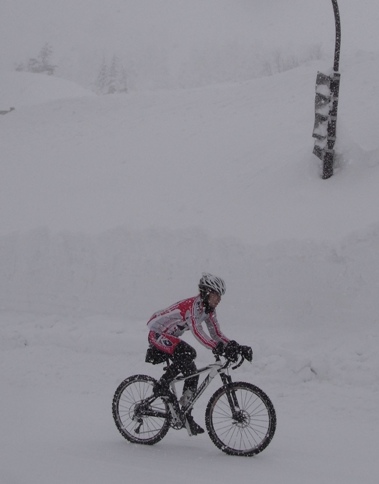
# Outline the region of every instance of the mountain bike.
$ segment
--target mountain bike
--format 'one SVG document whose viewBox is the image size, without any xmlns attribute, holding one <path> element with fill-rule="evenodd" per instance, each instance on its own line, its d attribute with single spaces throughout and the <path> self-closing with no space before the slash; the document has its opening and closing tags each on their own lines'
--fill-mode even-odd
<svg viewBox="0 0 379 484">
<path fill-rule="evenodd" d="M 238 456 L 253 456 L 263 451 L 270 444 L 276 429 L 276 412 L 270 399 L 258 386 L 245 382 L 233 382 L 229 370 L 234 370 L 241 366 L 245 359 L 240 353 L 234 360 L 215 354 L 215 362 L 208 365 L 187 376 L 180 375 L 171 382 L 167 395 L 155 396 L 152 390 L 156 380 L 150 376 L 138 374 L 125 379 L 117 388 L 112 401 L 112 412 L 115 423 L 121 435 L 131 443 L 150 445 L 155 444 L 164 438 L 170 428 L 178 430 L 186 427 L 188 435 L 192 435 L 186 416 L 217 374 L 221 377 L 222 385 L 211 397 L 206 407 L 205 416 L 206 429 L 212 442 L 226 454 Z M 196 375 L 203 375 L 204 377 L 197 390 L 188 401 L 179 400 L 177 396 L 177 385 Z"/>
</svg>

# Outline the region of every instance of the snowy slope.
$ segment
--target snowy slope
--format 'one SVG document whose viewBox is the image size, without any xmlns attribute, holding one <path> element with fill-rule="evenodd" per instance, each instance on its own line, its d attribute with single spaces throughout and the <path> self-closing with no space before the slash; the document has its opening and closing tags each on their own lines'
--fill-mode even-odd
<svg viewBox="0 0 379 484">
<path fill-rule="evenodd" d="M 17 107 L 17 109 L 38 105 L 51 101 L 76 98 L 82 98 L 88 96 L 94 96 L 94 93 L 81 87 L 76 83 L 54 77 L 50 77 L 45 75 L 36 75 L 31 73 L 21 72 L 16 73 L 7 71 L 0 73 L 0 107 L 5 110 L 10 107 Z"/>
<path fill-rule="evenodd" d="M 249 243 L 265 243 L 280 239 L 305 239 L 334 240 L 376 222 L 375 210 L 361 210 L 362 206 L 375 207 L 377 160 L 375 89 L 358 89 L 362 70 L 374 84 L 379 72 L 379 56 L 359 55 L 345 66 L 342 73 L 339 133 L 341 175 L 325 183 L 318 177 L 319 167 L 312 154 L 313 97 L 315 73 L 318 68 L 329 68 L 324 64 L 314 63 L 286 73 L 245 83 L 197 90 L 95 98 L 90 97 L 49 103 L 18 110 L 1 119 L 4 136 L 3 151 L 12 153 L 4 161 L 5 176 L 1 180 L 4 212 L 1 233 L 44 225 L 56 230 L 67 229 L 94 233 L 121 225 L 134 229 L 161 227 L 187 228 L 192 225 L 207 227 L 214 236 L 235 236 Z M 17 185 L 29 187 L 20 194 L 13 188 Z M 18 143 L 21 131 L 24 143 Z M 151 196 L 156 204 L 148 203 Z"/>
<path fill-rule="evenodd" d="M 77 82 L 8 71 L 15 54 L 26 57 L 25 42 L 38 48 L 50 31 L 68 61 L 66 78 L 75 77 L 71 59 L 90 58 L 86 46 L 98 51 L 118 13 L 121 21 L 109 37 L 117 38 L 127 6 L 137 19 L 147 19 L 145 7 L 151 7 L 152 39 L 172 53 L 171 42 L 182 40 L 174 57 L 183 58 L 184 28 L 194 31 L 190 21 L 202 12 L 198 39 L 203 41 L 207 25 L 227 43 L 233 36 L 250 46 L 249 25 L 254 18 L 254 31 L 263 58 L 274 58 L 276 46 L 301 58 L 301 48 L 295 41 L 311 29 L 294 16 L 281 23 L 288 11 L 283 2 L 200 2 L 165 1 L 157 2 L 112 1 L 106 15 L 103 2 L 69 2 L 52 4 L 37 0 L 40 14 L 33 25 L 45 25 L 46 30 L 30 29 L 28 19 L 34 12 L 29 2 L 4 2 L 6 13 L 26 27 L 19 39 L 7 23 L 0 35 L 15 48 L 0 55 L 8 70 L 0 72 L 0 109 L 16 106 L 13 112 L 0 117 L 1 147 L 0 208 L 0 359 L 1 374 L 0 483 L 62 484 L 135 482 L 228 482 L 235 480 L 269 483 L 376 483 L 379 469 L 376 457 L 379 395 L 378 318 L 379 245 L 378 188 L 379 178 L 378 113 L 379 56 L 376 24 L 379 12 L 376 1 L 339 1 L 344 22 L 336 172 L 329 180 L 321 180 L 319 162 L 313 155 L 314 84 L 317 70 L 330 70 L 334 35 L 326 36 L 322 60 L 302 62 L 296 69 L 243 81 L 246 70 L 238 73 L 239 82 L 225 82 L 195 89 L 143 91 L 144 83 L 128 95 L 94 96 L 81 80 L 89 77 L 88 64 L 77 62 L 87 75 L 76 74 Z M 125 443 L 116 430 L 109 410 L 114 390 L 123 377 L 139 372 L 158 376 L 162 368 L 144 364 L 146 341 L 145 321 L 155 310 L 194 293 L 201 271 L 210 270 L 226 278 L 227 292 L 217 313 L 227 336 L 254 346 L 253 366 L 244 365 L 233 377 L 260 385 L 271 397 L 278 413 L 278 428 L 273 443 L 255 459 L 228 458 L 215 448 L 207 435 L 192 438 L 172 430 L 160 444 L 147 449 Z M 308 12 L 313 32 L 331 32 L 332 22 L 321 22 L 316 4 L 293 0 L 288 3 L 301 18 Z M 227 10 L 236 27 L 222 37 L 223 20 L 210 15 L 215 4 Z M 177 37 L 157 38 L 168 11 Z M 208 395 L 218 387 L 215 382 L 195 411 L 201 424 Z M 199 363 L 209 362 L 209 352 L 197 346 Z M 66 25 L 79 26 L 81 34 L 64 36 Z M 266 37 L 267 28 L 280 22 L 276 36 Z M 172 83 L 176 83 L 179 66 L 172 61 Z M 209 79 L 202 70 L 199 85 Z M 177 12 L 189 14 L 187 24 Z M 52 19 L 61 17 L 60 30 Z M 242 30 L 236 29 L 245 16 Z"/>
<path fill-rule="evenodd" d="M 377 212 L 378 146 L 376 136 L 375 79 L 379 78 L 379 59 L 373 54 L 360 54 L 344 67 L 342 78 L 336 175 L 327 181 L 321 180 L 319 163 L 312 153 L 314 80 L 317 69 L 325 66 L 315 63 L 278 75 L 246 83 L 183 91 L 98 97 L 94 96 L 55 101 L 18 109 L 0 119 L 3 136 L 3 174 L 0 183 L 2 249 L 0 253 L 7 276 L 1 279 L 5 303 L 17 306 L 18 301 L 52 310 L 53 305 L 141 316 L 139 295 L 144 287 L 152 293 L 151 309 L 160 304 L 168 289 L 181 298 L 179 277 L 185 293 L 193 287 L 192 282 L 204 268 L 224 272 L 231 280 L 239 303 L 255 291 L 263 292 L 258 301 L 269 297 L 260 279 L 251 276 L 269 270 L 269 284 L 291 272 L 290 286 L 303 290 L 307 272 L 314 273 L 316 267 L 352 253 L 351 284 L 357 286 L 362 255 L 356 245 L 376 246 L 378 221 Z M 341 274 L 338 264 L 313 276 L 316 287 L 334 284 L 337 292 Z M 373 81 L 372 88 L 359 90 L 360 74 L 364 70 Z M 278 272 L 276 257 L 286 261 L 282 276 Z M 294 277 L 299 270 L 304 270 L 304 277 Z M 244 304 L 256 309 L 255 300 Z M 163 278 L 168 286 L 157 284 Z"/>
</svg>

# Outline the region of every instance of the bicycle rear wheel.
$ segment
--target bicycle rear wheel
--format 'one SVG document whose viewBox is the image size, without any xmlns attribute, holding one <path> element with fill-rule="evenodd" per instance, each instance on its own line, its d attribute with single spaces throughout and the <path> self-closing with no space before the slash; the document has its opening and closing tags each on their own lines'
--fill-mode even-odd
<svg viewBox="0 0 379 484">
<path fill-rule="evenodd" d="M 217 390 L 211 397 L 206 409 L 206 425 L 209 436 L 215 445 L 224 452 L 231 455 L 244 456 L 253 456 L 264 450 L 272 440 L 276 429 L 276 414 L 272 403 L 268 396 L 259 388 L 249 383 L 243 382 L 233 382 Z M 233 411 L 230 404 L 230 398 L 233 402 Z"/>
<path fill-rule="evenodd" d="M 170 425 L 170 420 L 168 408 L 166 402 L 159 397 L 150 403 L 145 403 L 145 399 L 152 396 L 152 389 L 156 380 L 150 376 L 144 375 L 134 375 L 124 380 L 117 388 L 112 401 L 112 412 L 115 423 L 122 436 L 130 442 L 148 445 L 152 445 L 160 441 L 168 432 Z"/>
</svg>

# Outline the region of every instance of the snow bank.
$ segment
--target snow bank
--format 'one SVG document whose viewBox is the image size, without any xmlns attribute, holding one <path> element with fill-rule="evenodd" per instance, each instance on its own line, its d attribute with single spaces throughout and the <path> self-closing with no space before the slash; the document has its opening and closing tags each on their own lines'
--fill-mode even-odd
<svg viewBox="0 0 379 484">
<path fill-rule="evenodd" d="M 18 109 L 27 106 L 33 106 L 48 102 L 53 100 L 74 98 L 86 96 L 95 96 L 94 93 L 84 88 L 73 82 L 47 75 L 21 72 L 0 72 L 0 109 L 5 110 L 11 107 Z"/>
<path fill-rule="evenodd" d="M 0 238 L 1 302 L 3 308 L 19 307 L 47 312 L 95 312 L 142 317 L 147 317 L 156 306 L 196 291 L 196 283 L 202 270 L 210 270 L 223 274 L 228 282 L 227 306 L 231 306 L 230 315 L 236 312 L 239 318 L 264 318 L 265 324 L 282 320 L 291 321 L 303 328 L 317 320 L 319 325 L 327 325 L 346 313 L 347 324 L 363 319 L 369 322 L 375 321 L 378 307 L 375 295 L 378 289 L 379 266 L 373 262 L 379 238 L 379 227 L 364 234 L 353 235 L 337 245 L 320 244 L 316 242 L 283 241 L 263 247 L 258 246 L 250 247 L 232 239 L 212 239 L 201 230 L 185 231 L 149 230 L 138 232 L 120 228 L 94 236 L 66 232 L 55 233 L 43 228 L 23 233 L 14 233 Z"/>
<path fill-rule="evenodd" d="M 134 319 L 145 321 L 156 310 L 176 300 L 196 293 L 196 283 L 202 270 L 212 270 L 227 278 L 228 291 L 219 310 L 220 317 L 235 339 L 253 342 L 263 371 L 275 378 L 283 372 L 293 381 L 306 381 L 314 378 L 340 380 L 343 372 L 343 382 L 374 384 L 376 380 L 377 359 L 374 354 L 378 334 L 376 329 L 378 309 L 379 265 L 375 263 L 379 237 L 379 225 L 367 233 L 352 235 L 337 246 L 310 242 L 283 241 L 263 247 L 249 247 L 235 240 L 212 239 L 200 230 L 173 232 L 155 230 L 134 232 L 121 228 L 94 236 L 71 233 L 55 233 L 43 228 L 28 232 L 11 234 L 0 239 L 0 307 L 2 311 L 22 311 L 76 318 L 102 313 L 105 319 L 122 318 L 125 322 Z"/>
</svg>

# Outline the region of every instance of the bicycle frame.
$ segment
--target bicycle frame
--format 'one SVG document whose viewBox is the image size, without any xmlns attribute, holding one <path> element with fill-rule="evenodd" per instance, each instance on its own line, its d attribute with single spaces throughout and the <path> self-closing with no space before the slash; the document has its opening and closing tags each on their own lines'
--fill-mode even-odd
<svg viewBox="0 0 379 484">
<path fill-rule="evenodd" d="M 189 410 L 193 407 L 195 403 L 200 397 L 204 392 L 214 378 L 217 374 L 224 375 L 223 372 L 227 370 L 223 368 L 224 364 L 220 361 L 215 363 L 207 365 L 206 367 L 199 369 L 195 372 L 191 374 L 186 376 L 182 375 L 175 378 L 170 384 L 171 389 L 174 395 L 177 397 L 176 384 L 183 382 L 188 379 L 202 374 L 208 371 L 207 375 L 199 386 L 189 402 L 181 409 L 184 414 L 188 413 Z"/>
<path fill-rule="evenodd" d="M 195 372 L 185 376 L 181 375 L 177 377 L 170 382 L 170 388 L 173 393 L 169 396 L 164 396 L 161 398 L 166 400 L 168 405 L 171 418 L 171 426 L 175 428 L 181 428 L 185 425 L 190 436 L 191 432 L 186 424 L 186 416 L 203 393 L 218 373 L 224 386 L 232 382 L 231 376 L 227 372 L 230 365 L 230 361 L 222 362 L 218 357 L 215 363 L 210 364 L 205 367 L 199 369 Z M 195 393 L 187 404 L 180 408 L 177 396 L 176 385 L 183 382 L 188 379 L 205 373 L 208 372 L 204 379 L 198 387 Z M 152 396 L 145 400 L 136 411 L 136 418 L 146 415 L 158 417 L 167 418 L 167 414 L 151 409 L 150 404 L 156 397 Z M 239 407 L 235 392 L 227 392 L 227 396 L 233 415 Z"/>
</svg>

